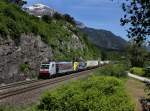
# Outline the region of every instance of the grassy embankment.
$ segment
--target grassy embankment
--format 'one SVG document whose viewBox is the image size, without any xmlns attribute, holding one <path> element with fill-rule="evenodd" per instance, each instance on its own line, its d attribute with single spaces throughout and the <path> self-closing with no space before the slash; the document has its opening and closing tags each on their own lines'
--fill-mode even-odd
<svg viewBox="0 0 150 111">
<path fill-rule="evenodd" d="M 125 72 L 125 69 L 123 65 L 119 65 L 115 64 L 117 65 L 109 65 L 99 69 L 93 72 L 93 76 L 89 77 L 88 79 L 73 81 L 68 84 L 66 84 L 52 91 L 46 91 L 41 98 L 40 102 L 39 104 L 29 108 L 28 108 L 23 111 L 36 111 L 40 110 L 41 111 L 74 111 L 90 111 L 88 110 L 95 111 L 134 111 L 134 107 L 133 103 L 131 99 L 126 92 L 125 83 L 127 79 L 124 79 L 125 75 L 124 70 Z"/>
</svg>

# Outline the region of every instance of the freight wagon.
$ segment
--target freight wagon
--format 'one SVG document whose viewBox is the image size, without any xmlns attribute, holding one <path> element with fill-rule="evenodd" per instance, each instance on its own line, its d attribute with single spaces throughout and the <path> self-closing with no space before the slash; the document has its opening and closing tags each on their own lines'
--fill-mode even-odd
<svg viewBox="0 0 150 111">
<path fill-rule="evenodd" d="M 56 62 L 56 73 L 59 74 L 63 73 L 72 72 L 74 71 L 73 64 L 73 62 Z"/>
<path fill-rule="evenodd" d="M 54 62 L 54 61 L 47 63 L 41 64 L 39 75 L 40 78 L 50 78 L 50 77 L 58 75 L 63 74 L 74 72 L 81 71 L 88 69 L 94 68 L 100 66 L 105 65 L 103 64 L 107 64 L 110 62 L 108 61 L 100 61 L 94 60 L 90 60 L 85 62 L 84 61 L 80 62 Z"/>
<path fill-rule="evenodd" d="M 88 69 L 91 68 L 98 67 L 99 65 L 99 61 L 95 60 L 90 60 L 92 61 L 88 61 L 86 62 L 86 66 Z"/>
<path fill-rule="evenodd" d="M 87 65 L 86 66 L 86 62 L 79 62 L 78 69 L 78 71 L 82 71 L 86 69 Z"/>
</svg>

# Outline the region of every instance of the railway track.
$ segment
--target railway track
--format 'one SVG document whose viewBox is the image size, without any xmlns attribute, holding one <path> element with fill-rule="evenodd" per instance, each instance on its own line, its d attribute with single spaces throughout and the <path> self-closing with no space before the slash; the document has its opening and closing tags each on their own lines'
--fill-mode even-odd
<svg viewBox="0 0 150 111">
<path fill-rule="evenodd" d="M 18 87 L 19 86 L 33 83 L 38 81 L 40 80 L 29 80 L 25 81 L 22 81 L 9 84 L 8 84 L 1 86 L 0 87 L 0 91 L 6 89 L 14 87 Z"/>
<path fill-rule="evenodd" d="M 34 89 L 38 89 L 39 88 L 44 87 L 58 83 L 62 82 L 66 80 L 73 79 L 71 78 L 76 78 L 83 75 L 87 75 L 85 74 L 87 73 L 91 70 L 85 70 L 87 71 L 83 71 L 81 72 L 75 73 L 68 75 L 55 78 L 46 80 L 38 81 L 37 80 L 33 81 L 20 82 L 20 85 L 19 82 L 16 87 L 15 85 L 15 84 L 12 84 L 4 87 L 0 87 L 0 100 L 3 99 L 19 94 L 34 90 Z M 92 70 L 94 69 L 90 69 Z"/>
</svg>

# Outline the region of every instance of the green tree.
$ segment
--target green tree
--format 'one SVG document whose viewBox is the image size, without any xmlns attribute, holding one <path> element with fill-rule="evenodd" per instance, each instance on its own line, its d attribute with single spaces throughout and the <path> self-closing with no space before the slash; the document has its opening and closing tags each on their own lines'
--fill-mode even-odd
<svg viewBox="0 0 150 111">
<path fill-rule="evenodd" d="M 30 69 L 29 64 L 25 63 L 26 64 L 21 64 L 20 67 L 20 71 L 27 74 L 28 73 Z"/>
<path fill-rule="evenodd" d="M 16 4 L 20 6 L 22 6 L 28 3 L 26 2 L 28 1 L 22 0 L 8 0 L 11 2 Z"/>
<path fill-rule="evenodd" d="M 130 61 L 132 67 L 143 67 L 146 59 L 147 51 L 146 52 L 145 48 L 143 48 L 136 44 L 133 44 L 129 46 L 128 49 L 128 57 Z"/>
<path fill-rule="evenodd" d="M 63 15 L 65 20 L 73 25 L 75 25 L 76 24 L 74 18 L 69 15 L 70 14 L 66 14 L 64 15 Z"/>
<path fill-rule="evenodd" d="M 106 51 L 102 50 L 101 53 L 101 60 L 107 60 L 107 55 Z"/>
<path fill-rule="evenodd" d="M 55 12 L 53 16 L 55 19 L 59 20 L 63 19 L 62 15 L 60 13 L 56 12 Z"/>
<path fill-rule="evenodd" d="M 128 24 L 129 28 L 127 32 L 128 32 L 128 37 L 133 40 L 136 41 L 134 42 L 140 46 L 146 41 L 150 34 L 150 0 L 125 0 L 126 2 L 122 4 L 122 8 L 125 13 L 124 17 L 120 19 L 122 27 L 123 26 Z"/>
<path fill-rule="evenodd" d="M 42 20 L 46 22 L 47 23 L 51 23 L 52 19 L 51 17 L 47 15 L 43 15 L 42 18 Z"/>
</svg>

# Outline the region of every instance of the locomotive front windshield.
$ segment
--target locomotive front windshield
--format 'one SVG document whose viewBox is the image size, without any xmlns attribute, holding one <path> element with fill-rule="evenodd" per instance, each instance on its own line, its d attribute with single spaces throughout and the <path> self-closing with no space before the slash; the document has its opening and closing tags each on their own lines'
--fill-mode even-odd
<svg viewBox="0 0 150 111">
<path fill-rule="evenodd" d="M 41 69 L 49 69 L 49 65 L 47 64 L 43 64 L 42 66 L 41 64 Z"/>
</svg>

